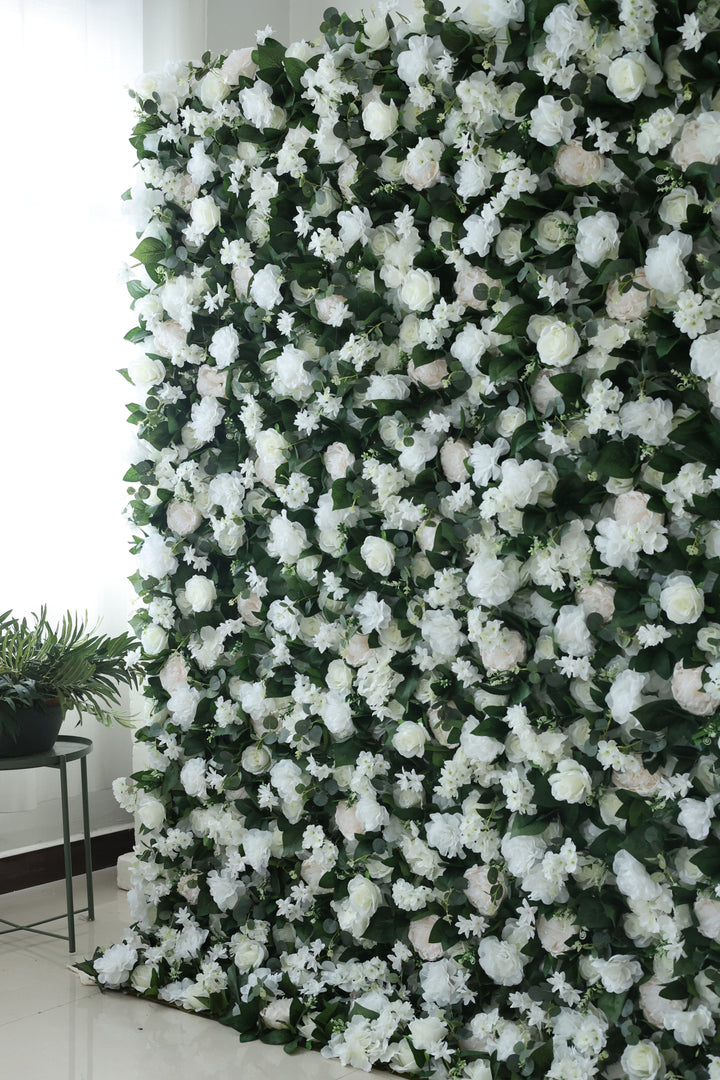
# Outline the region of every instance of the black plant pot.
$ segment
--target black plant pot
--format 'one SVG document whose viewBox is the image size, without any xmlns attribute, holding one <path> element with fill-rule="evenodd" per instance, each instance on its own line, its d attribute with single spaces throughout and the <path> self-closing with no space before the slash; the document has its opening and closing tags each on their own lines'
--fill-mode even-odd
<svg viewBox="0 0 720 1080">
<path fill-rule="evenodd" d="M 0 758 L 27 756 L 47 752 L 55 743 L 63 721 L 63 710 L 55 698 L 43 705 L 17 711 L 14 715 L 18 724 L 12 723 L 12 730 L 18 733 L 16 738 L 7 730 L 4 721 L 4 716 L 9 714 L 0 712 Z"/>
</svg>

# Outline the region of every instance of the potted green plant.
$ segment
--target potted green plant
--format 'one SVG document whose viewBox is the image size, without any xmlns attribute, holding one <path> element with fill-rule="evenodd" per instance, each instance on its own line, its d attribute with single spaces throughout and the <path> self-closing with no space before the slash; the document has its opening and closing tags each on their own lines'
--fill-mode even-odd
<svg viewBox="0 0 720 1080">
<path fill-rule="evenodd" d="M 67 612 L 58 626 L 52 626 L 47 620 L 47 611 L 44 606 L 31 620 L 14 618 L 10 611 L 0 615 L 0 757 L 18 756 L 43 752 L 51 748 L 60 729 L 65 713 L 73 709 L 90 714 L 107 726 L 113 721 L 128 723 L 118 713 L 120 686 L 136 686 L 142 672 L 140 662 L 131 654 L 135 642 L 128 633 L 110 636 L 97 632 L 97 627 L 88 629 L 85 621 Z"/>
</svg>

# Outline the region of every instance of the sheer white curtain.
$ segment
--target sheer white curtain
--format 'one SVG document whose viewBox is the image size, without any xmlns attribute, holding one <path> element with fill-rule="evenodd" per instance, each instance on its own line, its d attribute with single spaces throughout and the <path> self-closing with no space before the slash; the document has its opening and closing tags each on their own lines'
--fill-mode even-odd
<svg viewBox="0 0 720 1080">
<path fill-rule="evenodd" d="M 122 515 L 125 499 L 123 476 L 130 430 L 125 421 L 128 386 L 116 372 L 130 361 L 132 348 L 122 338 L 132 324 L 127 293 L 118 273 L 133 246 L 134 234 L 122 211 L 121 192 L 131 184 L 134 153 L 128 142 L 134 111 L 126 89 L 143 68 L 143 0 L 0 0 L 0 31 L 7 109 L 0 174 L 0 203 L 3 219 L 2 421 L 0 425 L 0 609 L 29 614 L 45 602 L 54 618 L 68 608 L 102 619 L 106 632 L 125 627 L 129 597 L 126 576 L 132 572 L 127 530 Z M 92 728 L 96 751 L 91 760 L 91 786 L 105 790 L 130 757 L 128 732 Z M 0 812 L 28 810 L 43 793 L 34 787 L 45 774 L 1 774 Z M 15 847 L 11 818 L 0 820 L 0 840 L 5 850 Z"/>
</svg>

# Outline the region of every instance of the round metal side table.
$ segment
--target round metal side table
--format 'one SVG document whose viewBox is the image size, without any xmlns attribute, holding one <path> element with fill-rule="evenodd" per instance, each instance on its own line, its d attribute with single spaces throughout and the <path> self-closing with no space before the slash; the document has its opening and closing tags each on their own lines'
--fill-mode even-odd
<svg viewBox="0 0 720 1080">
<path fill-rule="evenodd" d="M 66 895 L 67 909 L 65 913 L 44 919 L 28 925 L 22 925 L 0 918 L 0 923 L 10 928 L 0 931 L 0 935 L 24 930 L 69 941 L 69 952 L 76 952 L 74 914 L 87 911 L 89 920 L 94 920 L 94 909 L 88 799 L 87 766 L 86 760 L 93 747 L 91 739 L 74 736 L 60 736 L 50 750 L 43 753 L 27 756 L 0 758 L 0 771 L 8 771 L 46 767 L 57 769 L 60 775 Z M 80 760 L 81 772 L 82 804 L 87 898 L 87 907 L 75 910 L 72 883 L 72 867 L 67 776 L 67 763 Z M 56 921 L 67 916 L 67 936 L 36 928 Z"/>
</svg>

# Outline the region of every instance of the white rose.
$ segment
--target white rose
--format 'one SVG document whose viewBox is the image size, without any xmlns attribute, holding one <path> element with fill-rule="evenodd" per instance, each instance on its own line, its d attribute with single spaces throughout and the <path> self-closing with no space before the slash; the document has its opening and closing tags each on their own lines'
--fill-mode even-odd
<svg viewBox="0 0 720 1080">
<path fill-rule="evenodd" d="M 422 757 L 423 755 L 428 735 L 422 725 L 414 721 L 404 721 L 399 725 L 392 738 L 392 744 L 395 750 L 404 757 Z"/>
<path fill-rule="evenodd" d="M 185 596 L 188 603 L 194 613 L 207 612 L 211 610 L 217 597 L 217 592 L 214 582 L 203 575 L 195 575 L 188 580 L 185 587 Z"/>
<path fill-rule="evenodd" d="M 363 542 L 360 553 L 363 560 L 371 572 L 386 577 L 390 575 L 394 567 L 395 555 L 395 548 L 391 543 L 379 537 L 367 536 Z"/>
<path fill-rule="evenodd" d="M 362 111 L 362 122 L 371 140 L 385 142 L 397 127 L 398 119 L 398 109 L 394 103 L 386 104 L 379 100 L 369 101 Z"/>
<path fill-rule="evenodd" d="M 207 235 L 220 224 L 220 210 L 211 195 L 208 195 L 203 197 L 193 200 L 191 207 L 191 218 L 194 229 L 203 236 Z"/>
<path fill-rule="evenodd" d="M 648 1040 L 642 1040 L 632 1045 L 626 1046 L 621 1058 L 621 1066 L 628 1080 L 654 1080 L 664 1068 L 664 1060 L 656 1045 Z"/>
<path fill-rule="evenodd" d="M 527 415 L 524 409 L 519 406 L 509 406 L 502 411 L 495 421 L 495 425 L 498 435 L 504 438 L 508 438 L 520 427 L 527 421 Z"/>
<path fill-rule="evenodd" d="M 146 795 L 141 797 L 138 803 L 136 812 L 140 824 L 145 828 L 152 831 L 159 829 L 165 821 L 166 816 L 164 804 L 158 799 L 150 795 Z"/>
<path fill-rule="evenodd" d="M 481 939 L 478 948 L 478 959 L 481 967 L 488 977 L 499 985 L 504 986 L 516 985 L 522 981 L 524 972 L 522 967 L 529 957 L 523 957 L 518 946 L 491 936 Z"/>
<path fill-rule="evenodd" d="M 432 307 L 435 301 L 435 294 L 439 284 L 437 279 L 427 271 L 419 269 L 411 269 L 405 276 L 398 290 L 398 299 L 402 305 L 412 311 L 427 311 Z"/>
<path fill-rule="evenodd" d="M 267 951 L 265 947 L 260 941 L 244 938 L 233 947 L 233 956 L 234 962 L 239 971 L 244 973 L 249 972 L 260 966 L 267 955 Z M 268 1009 L 279 1002 L 272 1002 Z M 270 1027 L 280 1025 L 266 1024 Z"/>
<path fill-rule="evenodd" d="M 626 993 L 642 976 L 643 970 L 639 962 L 633 956 L 615 954 L 607 960 L 597 959 L 591 962 L 605 989 L 610 993 Z"/>
<path fill-rule="evenodd" d="M 144 653 L 150 656 L 156 655 L 164 651 L 168 646 L 168 634 L 164 628 L 155 623 L 151 623 L 143 630 L 140 638 L 142 647 Z"/>
<path fill-rule="evenodd" d="M 694 187 L 689 186 L 684 188 L 676 188 L 669 192 L 663 199 L 659 208 L 659 215 L 662 221 L 674 229 L 680 228 L 687 221 L 688 208 L 692 205 L 699 205 L 698 195 Z"/>
<path fill-rule="evenodd" d="M 579 351 L 581 343 L 579 336 L 574 328 L 559 319 L 552 319 L 541 330 L 537 343 L 537 352 L 541 362 L 547 366 L 564 367 L 571 363 Z"/>
<path fill-rule="evenodd" d="M 165 367 L 161 360 L 142 354 L 131 362 L 128 368 L 128 373 L 134 385 L 147 392 L 149 388 L 162 382 L 165 376 Z"/>
<path fill-rule="evenodd" d="M 522 257 L 522 252 L 521 248 L 523 236 L 522 230 L 516 227 L 512 226 L 501 230 L 496 239 L 495 244 L 496 253 L 499 259 L 507 266 L 515 265 Z"/>
<path fill-rule="evenodd" d="M 271 755 L 267 748 L 261 744 L 254 744 L 246 747 L 241 756 L 241 764 L 243 769 L 252 775 L 259 775 L 267 771 L 270 766 L 272 760 Z"/>
<path fill-rule="evenodd" d="M 575 106 L 568 110 L 564 109 L 561 102 L 550 95 L 545 95 L 539 99 L 536 107 L 531 111 L 530 118 L 531 122 L 529 132 L 532 137 L 545 146 L 553 146 L 561 142 L 566 143 L 571 139 L 574 132 L 577 107 Z"/>
<path fill-rule="evenodd" d="M 326 679 L 327 684 L 330 689 L 339 693 L 349 693 L 352 687 L 353 679 L 353 674 L 352 669 L 340 658 L 331 661 L 327 668 Z"/>
<path fill-rule="evenodd" d="M 339 927 L 355 937 L 362 937 L 380 904 L 382 894 L 378 886 L 368 878 L 357 875 L 349 881 L 347 898 L 339 903 L 333 902 L 338 918 Z"/>
<path fill-rule="evenodd" d="M 217 69 L 212 69 L 199 82 L 197 88 L 197 93 L 206 109 L 212 110 L 223 101 L 228 94 L 230 89 L 228 84 Z"/>
<path fill-rule="evenodd" d="M 547 254 L 555 252 L 572 241 L 575 230 L 575 224 L 572 218 L 568 213 L 558 210 L 545 215 L 538 220 L 536 242 L 541 251 Z"/>
<path fill-rule="evenodd" d="M 326 470 L 333 481 L 345 476 L 347 472 L 355 462 L 355 457 L 344 442 L 334 442 L 328 446 L 324 453 L 323 458 Z"/>
<path fill-rule="evenodd" d="M 130 979 L 130 984 L 136 992 L 141 994 L 149 990 L 152 984 L 153 975 L 158 969 L 149 964 L 139 964 L 133 969 Z"/>
<path fill-rule="evenodd" d="M 700 617 L 704 609 L 704 597 L 702 591 L 697 588 L 689 576 L 681 574 L 670 578 L 665 583 L 660 594 L 659 602 L 662 609 L 670 620 L 677 624 L 686 624 L 695 623 Z"/>
<path fill-rule="evenodd" d="M 389 41 L 389 33 L 387 27 L 385 18 L 381 16 L 377 16 L 367 20 L 362 30 L 362 36 L 372 51 L 376 51 L 384 49 L 387 45 Z"/>
<path fill-rule="evenodd" d="M 549 781 L 553 797 L 556 801 L 574 804 L 585 802 L 592 789 L 592 782 L 588 770 L 580 763 L 571 759 L 564 759 L 559 764 L 556 771 L 549 777 Z"/>
<path fill-rule="evenodd" d="M 636 100 L 642 93 L 648 82 L 647 58 L 639 53 L 628 53 L 612 61 L 608 70 L 607 79 L 607 86 L 611 93 L 619 100 L 626 103 Z"/>
</svg>

